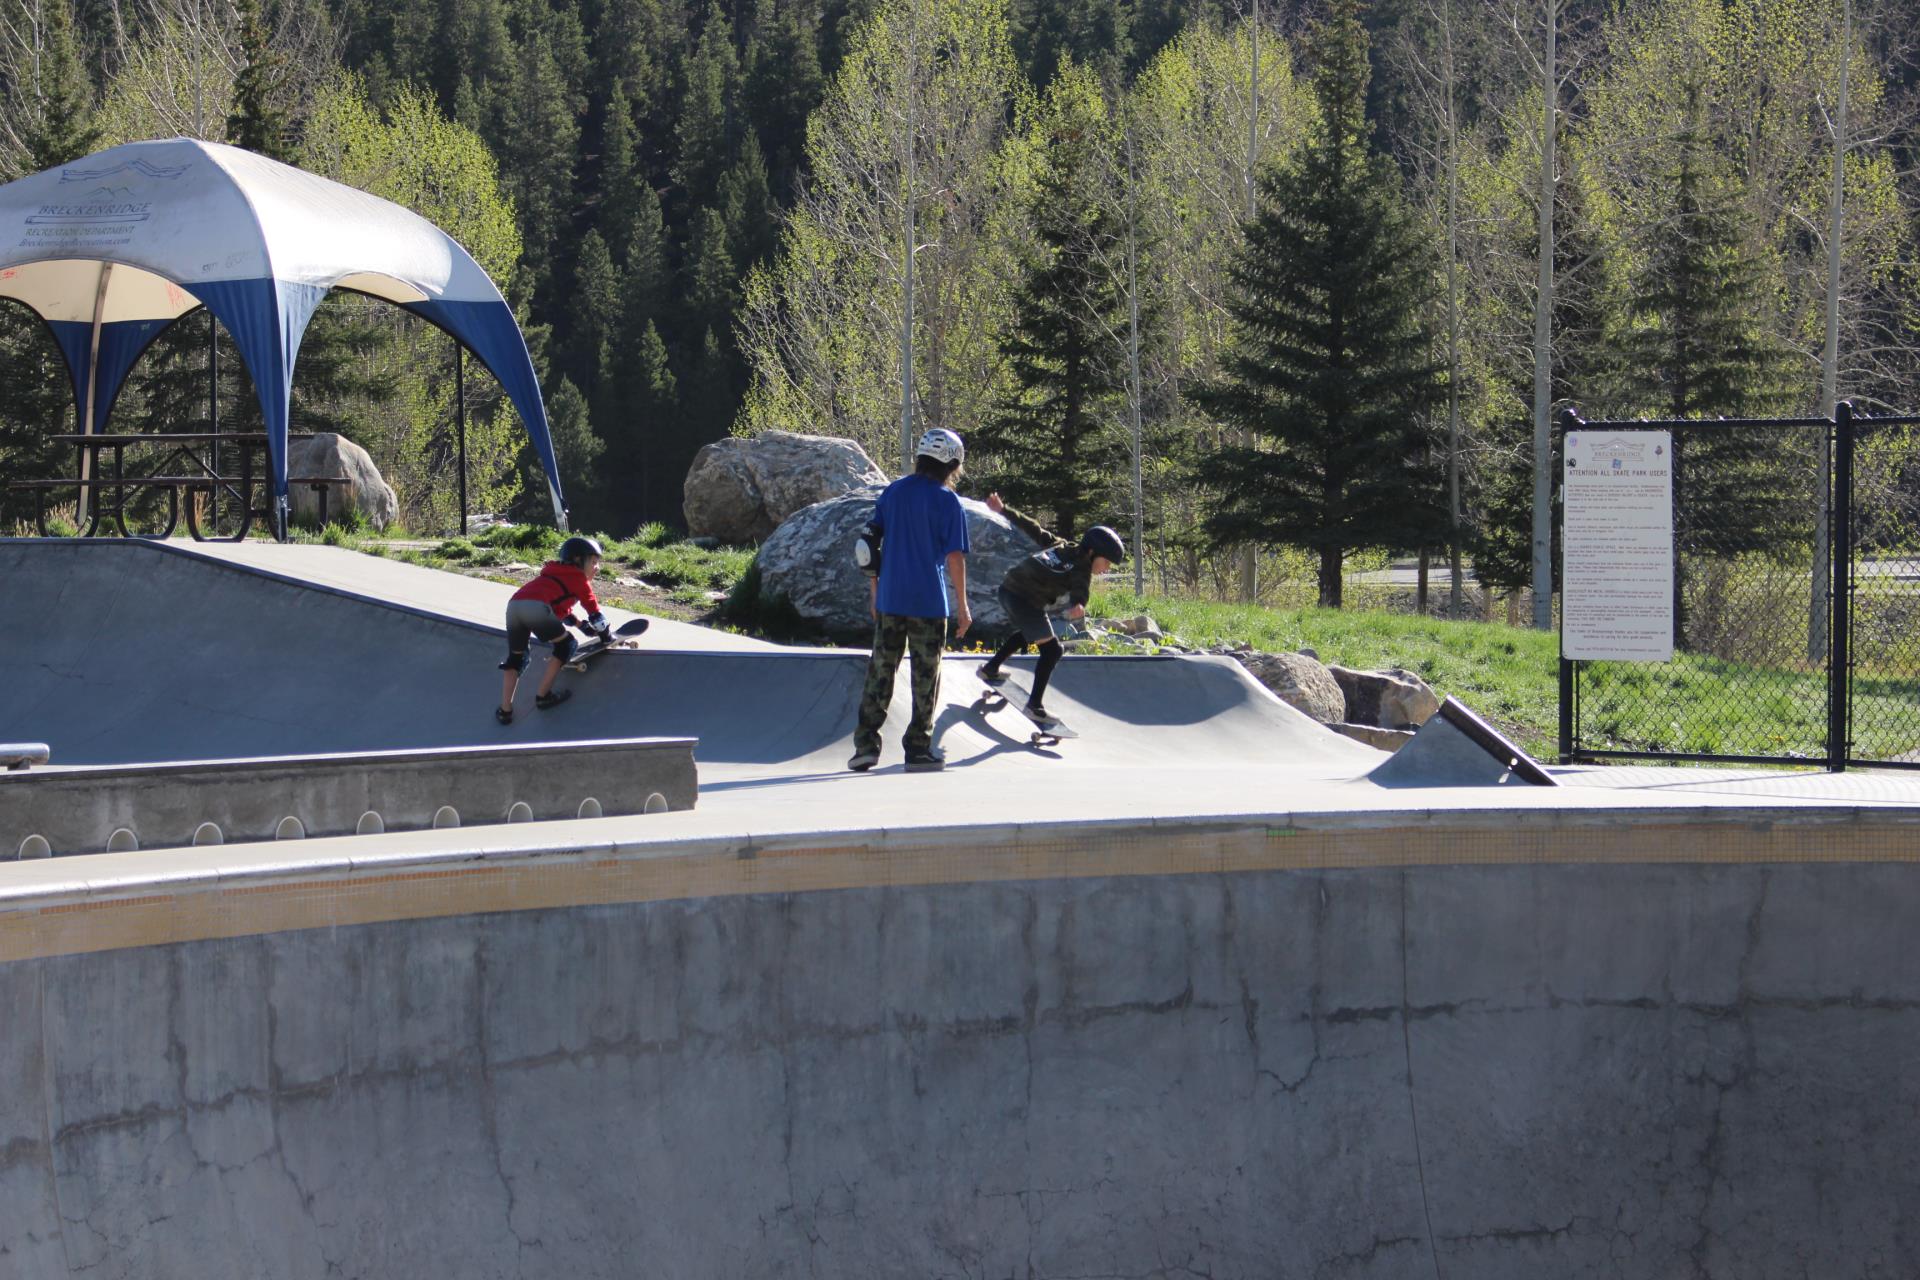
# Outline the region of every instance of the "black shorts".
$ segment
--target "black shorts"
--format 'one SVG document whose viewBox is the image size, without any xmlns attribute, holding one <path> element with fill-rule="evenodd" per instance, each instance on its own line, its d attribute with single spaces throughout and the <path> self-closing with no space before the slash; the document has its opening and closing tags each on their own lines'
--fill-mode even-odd
<svg viewBox="0 0 1920 1280">
<path fill-rule="evenodd" d="M 515 599 L 509 601 L 506 614 L 508 652 L 517 656 L 528 651 L 530 635 L 550 643 L 560 638 L 566 631 L 549 604 L 534 599 Z"/>
<path fill-rule="evenodd" d="M 1018 631 L 1027 643 L 1039 645 L 1055 638 L 1046 611 L 1010 592 L 1003 586 L 997 590 L 997 597 L 1014 629 Z"/>
</svg>

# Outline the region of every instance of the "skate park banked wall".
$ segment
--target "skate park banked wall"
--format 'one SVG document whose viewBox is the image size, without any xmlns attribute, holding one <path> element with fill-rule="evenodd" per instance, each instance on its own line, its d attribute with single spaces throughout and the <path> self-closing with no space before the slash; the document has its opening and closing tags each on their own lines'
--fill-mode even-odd
<svg viewBox="0 0 1920 1280">
<path fill-rule="evenodd" d="M 1824 1277 L 1920 1273 L 1905 1207 L 1920 1200 L 1920 1091 L 1908 1066 L 1920 1028 L 1920 958 L 1908 942 L 1920 833 L 1912 807 L 1615 804 L 1572 790 L 1482 809 L 1355 781 L 1380 757 L 1304 722 L 1223 661 L 1075 660 L 1057 684 L 1084 739 L 1047 761 L 947 699 L 940 720 L 959 766 L 938 779 L 846 775 L 842 766 L 860 655 L 642 653 L 600 663 L 555 731 L 698 735 L 702 809 L 651 816 L 0 864 L 0 1276 L 927 1276 Z M 464 744 L 491 725 L 499 630 L 446 616 L 139 545 L 0 545 L 0 566 L 52 615 L 91 621 L 86 643 L 51 653 L 26 629 L 0 636 L 0 729 L 54 741 L 56 763 Z M 1133 816 L 1194 790 L 1236 817 L 1108 817 L 1118 778 Z M 1049 822 L 991 822 L 1013 792 Z"/>
<path fill-rule="evenodd" d="M 303 842 L 297 863 L 267 845 L 0 866 L 0 1205 L 0 1275 L 257 1277 L 397 1274 L 548 1277 L 660 1275 L 1728 1277 L 1905 1275 L 1920 1263 L 1910 1208 L 1920 1184 L 1920 951 L 1910 944 L 1920 824 L 1908 813 L 1642 812 L 1413 813 L 933 829 L 612 844 L 568 837 L 546 849 L 423 853 L 428 832 L 390 839 L 377 855 L 350 840 Z"/>
</svg>

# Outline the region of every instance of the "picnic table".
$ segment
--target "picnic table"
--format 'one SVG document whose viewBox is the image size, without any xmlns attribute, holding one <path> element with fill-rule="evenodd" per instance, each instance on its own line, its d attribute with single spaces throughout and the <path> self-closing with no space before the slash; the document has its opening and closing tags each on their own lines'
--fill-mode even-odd
<svg viewBox="0 0 1920 1280">
<path fill-rule="evenodd" d="M 255 471 L 255 455 L 265 453 L 270 438 L 263 432 L 182 432 L 178 433 L 60 434 L 51 439 L 77 448 L 78 476 L 10 482 L 9 487 L 34 492 L 35 528 L 46 537 L 45 494 L 72 486 L 88 517 L 78 536 L 95 537 L 103 519 L 110 517 L 121 537 L 167 538 L 174 532 L 184 507 L 190 536 L 197 541 L 244 541 L 256 516 L 273 520 L 276 514 L 264 466 Z M 164 527 L 155 533 L 134 533 L 126 525 L 128 494 L 157 488 L 167 494 L 167 518 Z M 224 539 L 202 531 L 192 494 L 204 490 L 216 506 L 223 491 L 235 501 L 241 514 L 237 531 Z M 309 485 L 318 493 L 320 522 L 326 523 L 328 491 L 351 482 L 342 477 L 289 476 L 288 485 Z M 127 475 L 124 456 L 128 449 L 164 449 L 155 473 Z M 222 475 L 211 457 L 218 446 L 232 446 L 239 458 L 238 475 Z M 310 439 L 313 433 L 293 433 L 288 439 Z M 253 502 L 256 479 L 260 486 L 260 504 Z M 111 475 L 102 455 L 111 452 Z"/>
</svg>

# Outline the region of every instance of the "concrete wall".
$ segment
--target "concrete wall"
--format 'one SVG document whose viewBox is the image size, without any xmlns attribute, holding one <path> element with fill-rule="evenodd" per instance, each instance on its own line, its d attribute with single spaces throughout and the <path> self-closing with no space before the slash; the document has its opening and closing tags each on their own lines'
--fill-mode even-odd
<svg viewBox="0 0 1920 1280">
<path fill-rule="evenodd" d="M 0 1277 L 713 1276 L 1672 1277 L 1909 1276 L 1920 1272 L 1920 1076 L 1920 949 L 1910 945 L 1920 866 L 1811 862 L 1785 865 L 1437 866 L 880 887 L 457 916 L 18 960 L 0 969 Z"/>
<path fill-rule="evenodd" d="M 597 817 L 639 813 L 693 808 L 698 793 L 693 739 L 648 738 L 406 751 L 352 753 L 0 773 L 0 858 L 95 853 L 114 848 L 156 848 L 308 836 L 354 834 L 370 826 L 379 832 L 579 817 L 586 803 Z"/>
</svg>

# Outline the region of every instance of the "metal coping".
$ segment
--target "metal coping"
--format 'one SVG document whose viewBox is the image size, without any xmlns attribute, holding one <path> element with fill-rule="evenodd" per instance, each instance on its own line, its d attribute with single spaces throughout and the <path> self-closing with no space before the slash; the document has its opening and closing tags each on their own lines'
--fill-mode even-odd
<svg viewBox="0 0 1920 1280">
<path fill-rule="evenodd" d="M 698 747 L 698 738 L 660 736 L 418 748 L 357 752 L 299 754 L 120 764 L 83 764 L 34 773 L 30 777 L 9 779 L 0 773 L 0 785 L 15 783 L 69 781 L 108 781 L 120 778 L 182 776 L 213 770 L 248 772 L 298 768 L 304 766 L 395 765 L 538 755 L 564 755 L 616 749 L 650 748 L 669 749 Z M 6 759 L 5 750 L 0 748 L 0 760 Z"/>
<path fill-rule="evenodd" d="M 1450 724 L 1491 755 L 1502 760 L 1515 775 L 1534 785 L 1558 787 L 1559 783 L 1519 747 L 1462 703 L 1449 695 L 1442 703 L 1438 712 Z"/>
</svg>

